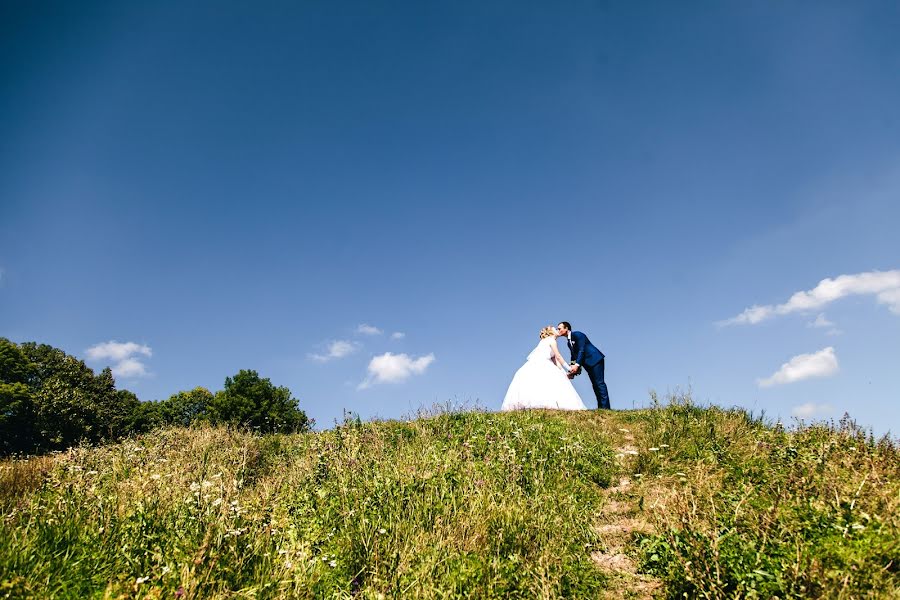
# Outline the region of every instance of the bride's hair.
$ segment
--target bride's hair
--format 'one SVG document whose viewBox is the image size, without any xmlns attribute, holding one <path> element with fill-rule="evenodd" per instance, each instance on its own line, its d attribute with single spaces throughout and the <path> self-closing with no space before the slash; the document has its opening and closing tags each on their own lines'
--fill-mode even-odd
<svg viewBox="0 0 900 600">
<path fill-rule="evenodd" d="M 555 327 L 551 326 L 547 326 L 542 328 L 540 332 L 540 339 L 542 339 L 553 336 L 557 334 Z"/>
</svg>

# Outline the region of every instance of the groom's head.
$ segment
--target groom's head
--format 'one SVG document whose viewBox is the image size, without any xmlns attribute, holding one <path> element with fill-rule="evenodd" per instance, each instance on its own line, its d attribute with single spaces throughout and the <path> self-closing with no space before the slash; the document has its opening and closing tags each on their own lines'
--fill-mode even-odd
<svg viewBox="0 0 900 600">
<path fill-rule="evenodd" d="M 571 331 L 571 325 L 568 321 L 563 321 L 558 324 L 557 328 L 560 336 L 566 337 Z"/>
</svg>

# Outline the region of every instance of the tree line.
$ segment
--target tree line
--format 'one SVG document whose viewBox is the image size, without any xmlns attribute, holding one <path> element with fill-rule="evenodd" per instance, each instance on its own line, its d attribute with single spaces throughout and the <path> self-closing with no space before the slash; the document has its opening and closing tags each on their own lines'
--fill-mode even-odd
<svg viewBox="0 0 900 600">
<path fill-rule="evenodd" d="M 199 423 L 247 428 L 263 433 L 308 431 L 315 422 L 309 419 L 287 387 L 277 387 L 253 370 L 240 370 L 235 376 L 225 378 L 224 389 L 214 393 L 202 387 L 180 392 L 162 401 L 141 401 L 131 390 L 117 389 L 111 369 L 107 367 L 97 374 L 82 361 L 51 345 L 28 342 L 18 344 L 0 337 L 0 455 L 31 454 L 64 449 L 77 444 L 108 442 L 163 426 L 188 426 Z"/>
</svg>

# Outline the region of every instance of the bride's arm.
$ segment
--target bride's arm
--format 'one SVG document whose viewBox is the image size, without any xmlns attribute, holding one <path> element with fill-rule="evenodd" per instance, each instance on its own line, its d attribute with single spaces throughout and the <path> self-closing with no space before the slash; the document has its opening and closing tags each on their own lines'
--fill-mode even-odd
<svg viewBox="0 0 900 600">
<path fill-rule="evenodd" d="M 551 346 L 556 363 L 566 374 L 570 373 L 568 364 L 563 359 L 554 340 L 554 342 Z"/>
</svg>

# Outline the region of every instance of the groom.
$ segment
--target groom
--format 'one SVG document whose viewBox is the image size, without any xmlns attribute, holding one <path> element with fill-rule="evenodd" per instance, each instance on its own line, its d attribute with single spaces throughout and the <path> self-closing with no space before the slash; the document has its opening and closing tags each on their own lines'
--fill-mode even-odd
<svg viewBox="0 0 900 600">
<path fill-rule="evenodd" d="M 611 409 L 607 387 L 604 379 L 605 357 L 603 353 L 591 343 L 585 334 L 572 330 L 569 322 L 563 321 L 558 324 L 559 335 L 567 338 L 572 363 L 569 375 L 570 379 L 580 373 L 583 368 L 588 374 L 600 409 Z"/>
</svg>

